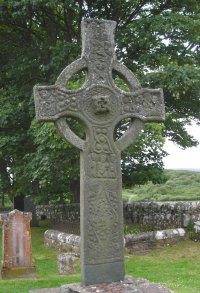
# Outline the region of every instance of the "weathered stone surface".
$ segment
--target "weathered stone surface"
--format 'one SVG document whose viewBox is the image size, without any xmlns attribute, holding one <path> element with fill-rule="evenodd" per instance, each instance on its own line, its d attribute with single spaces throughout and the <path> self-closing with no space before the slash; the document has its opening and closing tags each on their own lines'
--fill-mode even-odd
<svg viewBox="0 0 200 293">
<path fill-rule="evenodd" d="M 62 251 L 73 252 L 75 256 L 79 256 L 80 254 L 80 236 L 69 234 L 62 232 L 54 230 L 46 230 L 44 234 L 44 244 L 45 246 L 60 250 Z"/>
<path fill-rule="evenodd" d="M 131 254 L 142 255 L 146 254 L 153 249 L 162 248 L 160 247 L 167 246 L 171 245 L 169 246 L 175 245 L 179 242 L 184 240 L 188 238 L 187 237 L 185 230 L 181 228 L 176 228 L 178 229 L 170 229 L 152 232 L 141 233 L 139 234 L 130 234 L 125 236 L 125 244 L 126 252 Z"/>
<path fill-rule="evenodd" d="M 81 250 L 82 284 L 89 284 L 105 282 L 119 281 L 124 278 L 123 235 L 123 209 L 121 193 L 122 189 L 121 176 L 121 153 L 138 135 L 143 127 L 144 122 L 151 121 L 164 121 L 164 101 L 161 89 L 143 89 L 133 74 L 123 65 L 117 61 L 114 51 L 115 46 L 114 37 L 116 22 L 103 20 L 85 19 L 82 23 L 82 56 L 64 69 L 58 78 L 55 85 L 49 86 L 35 86 L 34 91 L 37 119 L 41 121 L 53 121 L 64 139 L 80 149 L 81 165 L 80 170 L 81 184 Z M 87 80 L 81 89 L 74 91 L 66 90 L 65 85 L 72 75 L 83 69 L 87 69 Z M 85 125 L 86 135 L 86 141 L 80 138 L 70 130 L 66 122 L 68 115 L 77 118 Z M 114 131 L 119 122 L 128 117 L 132 118 L 132 122 L 129 128 L 119 140 L 114 141 Z M 122 76 L 129 86 L 130 92 L 126 93 L 115 86 L 112 77 L 112 69 Z"/>
<path fill-rule="evenodd" d="M 185 202 L 137 202 L 124 204 L 124 217 L 126 223 L 135 223 L 148 226 L 150 228 L 156 230 L 171 228 L 178 227 L 186 227 L 189 221 L 192 220 L 193 222 L 200 221 L 200 201 L 187 201 Z"/>
<path fill-rule="evenodd" d="M 200 231 L 200 221 L 196 221 L 195 223 L 194 221 L 194 228 L 196 233 L 199 233 Z"/>
<path fill-rule="evenodd" d="M 152 283 L 147 280 L 143 279 L 138 279 L 130 277 L 129 278 L 125 278 L 125 280 L 120 282 L 116 282 L 109 284 L 104 283 L 102 284 L 86 286 L 82 286 L 79 284 L 64 285 L 59 288 L 50 289 L 32 290 L 28 292 L 30 293 L 98 293 L 109 293 L 113 292 L 126 293 L 176 293 L 172 291 L 159 284 Z"/>
<path fill-rule="evenodd" d="M 10 213 L 3 217 L 3 259 L 1 271 L 1 275 L 2 279 L 21 278 L 35 278 L 35 267 L 32 262 L 32 247 L 31 242 L 30 227 L 31 213 L 24 213 L 17 210 L 10 211 Z"/>
<path fill-rule="evenodd" d="M 186 234 L 185 230 L 182 228 L 179 228 L 175 229 L 171 229 L 160 231 L 156 231 L 155 235 L 155 239 L 158 240 L 162 240 L 170 238 L 179 237 L 184 237 Z"/>
<path fill-rule="evenodd" d="M 187 239 L 186 231 L 180 227 L 176 229 L 170 229 L 151 232 L 147 232 L 138 234 L 129 234 L 124 237 L 124 245 L 126 249 L 126 252 L 133 254 L 146 254 L 151 250 L 155 248 L 159 248 L 163 246 L 173 245 L 178 243 L 180 241 Z M 80 256 L 80 237 L 75 235 L 61 232 L 54 230 L 47 230 L 44 234 L 44 242 L 47 247 L 53 248 L 58 250 L 70 252 L 71 255 L 78 257 Z"/>
<path fill-rule="evenodd" d="M 152 283 L 147 280 L 143 279 L 138 279 L 130 277 L 131 278 L 126 278 L 124 281 L 111 283 L 112 284 L 108 284 L 102 283 L 104 284 L 86 286 L 82 286 L 79 284 L 63 285 L 59 290 L 58 288 L 52 289 L 55 291 L 47 291 L 50 289 L 37 290 L 33 291 L 29 291 L 29 293 L 83 293 L 109 293 L 113 292 L 126 293 L 172 293 L 174 292 L 166 288 L 159 284 Z"/>
<path fill-rule="evenodd" d="M 52 223 L 64 223 L 62 224 L 71 223 L 80 223 L 80 204 L 74 203 L 72 204 L 44 205 L 37 205 L 36 208 L 36 216 L 37 220 L 41 220 L 41 219 L 44 215 L 47 219 L 52 221 Z"/>
<path fill-rule="evenodd" d="M 75 268 L 77 261 L 77 257 L 76 257 L 72 255 L 67 253 L 63 253 L 63 254 L 58 255 L 57 260 L 58 267 L 58 271 L 60 275 L 67 275 L 74 274 L 75 272 Z"/>
</svg>

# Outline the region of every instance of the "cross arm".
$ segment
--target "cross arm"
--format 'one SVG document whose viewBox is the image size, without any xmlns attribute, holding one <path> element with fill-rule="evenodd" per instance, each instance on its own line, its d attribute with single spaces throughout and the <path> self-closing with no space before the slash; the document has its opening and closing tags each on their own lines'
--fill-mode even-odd
<svg viewBox="0 0 200 293">
<path fill-rule="evenodd" d="M 162 89 L 149 89 L 142 88 L 130 93 L 122 93 L 120 98 L 121 102 L 121 114 L 119 118 L 121 120 L 128 118 L 132 118 L 131 124 L 128 130 L 123 134 L 121 138 L 116 141 L 115 144 L 120 151 L 122 151 L 130 145 L 137 137 L 140 133 L 143 128 L 145 122 L 151 122 L 156 121 L 160 122 L 164 121 L 165 114 L 164 109 L 164 101 Z"/>
<path fill-rule="evenodd" d="M 50 121 L 54 122 L 56 127 L 59 132 L 64 138 L 64 139 L 72 144 L 79 149 L 83 150 L 85 143 L 85 141 L 78 137 L 69 127 L 64 117 L 71 117 L 69 116 L 75 117 L 78 119 L 82 118 L 83 121 L 80 101 L 83 90 L 73 91 L 68 91 L 62 88 L 57 85 L 53 85 L 51 86 L 35 86 L 34 89 L 35 106 L 36 112 L 36 119 L 40 121 Z"/>
<path fill-rule="evenodd" d="M 78 101 L 82 94 L 82 90 L 74 91 L 70 91 L 63 89 L 65 88 L 60 88 L 56 85 L 49 86 L 35 86 L 34 89 L 35 106 L 36 114 L 36 119 L 40 121 L 55 121 L 60 118 L 66 116 L 71 116 L 69 115 L 75 116 L 79 111 L 80 106 Z"/>
<path fill-rule="evenodd" d="M 163 93 L 162 89 L 150 89 L 142 88 L 134 92 L 128 93 L 124 93 L 121 97 L 122 114 L 123 118 L 130 117 L 138 118 L 144 122 L 150 122 L 157 121 L 161 122 L 164 121 L 165 116 L 164 105 L 164 100 Z"/>
</svg>

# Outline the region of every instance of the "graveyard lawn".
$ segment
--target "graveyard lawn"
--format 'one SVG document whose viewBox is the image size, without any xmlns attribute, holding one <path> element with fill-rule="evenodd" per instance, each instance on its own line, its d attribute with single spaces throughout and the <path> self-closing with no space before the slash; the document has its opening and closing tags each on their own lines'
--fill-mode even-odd
<svg viewBox="0 0 200 293">
<path fill-rule="evenodd" d="M 161 250 L 157 250 L 145 256 L 135 256 L 127 255 L 125 259 L 126 271 L 126 275 L 130 275 L 139 278 L 145 278 L 153 282 L 160 283 L 178 293 L 193 293 L 200 292 L 200 281 L 199 277 L 200 265 L 200 253 L 199 255 L 200 246 L 200 242 L 185 241 L 173 247 L 166 247 Z M 57 256 L 61 252 L 43 247 L 43 235 L 45 228 L 32 228 L 33 258 L 36 265 L 37 279 L 35 280 L 0 280 L 0 292 L 13 293 L 27 293 L 31 289 L 53 287 L 57 287 L 63 284 L 78 282 L 80 281 L 80 268 L 78 267 L 75 274 L 70 276 L 59 276 L 57 272 Z M 2 259 L 1 250 L 2 252 L 1 243 L 2 231 L 0 228 L 0 259 Z"/>
</svg>

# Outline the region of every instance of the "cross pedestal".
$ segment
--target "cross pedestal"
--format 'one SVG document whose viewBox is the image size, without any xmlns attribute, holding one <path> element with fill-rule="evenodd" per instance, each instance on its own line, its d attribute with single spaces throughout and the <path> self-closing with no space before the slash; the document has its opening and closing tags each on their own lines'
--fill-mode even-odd
<svg viewBox="0 0 200 293">
<path fill-rule="evenodd" d="M 35 86 L 34 91 L 36 111 L 36 116 L 39 121 L 53 121 L 56 127 L 65 140 L 80 149 L 81 155 L 80 179 L 81 207 L 81 260 L 82 284 L 86 285 L 104 282 L 111 282 L 123 280 L 124 276 L 123 237 L 123 218 L 121 170 L 120 162 L 121 158 L 121 151 L 134 141 L 143 127 L 143 123 L 149 121 L 164 121 L 164 101 L 161 89 L 148 89 L 142 88 L 132 72 L 116 60 L 114 49 L 114 32 L 116 24 L 114 21 L 86 19 L 82 21 L 82 57 L 63 69 L 54 86 Z M 87 79 L 82 88 L 74 91 L 67 90 L 65 86 L 72 75 L 83 69 L 87 69 Z M 66 117 L 74 117 L 80 120 L 86 128 L 86 139 L 82 140 L 69 128 L 66 122 Z M 131 126 L 117 141 L 114 137 L 114 132 L 118 123 L 125 118 L 132 118 Z M 112 77 L 113 70 L 123 77 L 131 91 L 127 93 L 115 86 Z"/>
</svg>

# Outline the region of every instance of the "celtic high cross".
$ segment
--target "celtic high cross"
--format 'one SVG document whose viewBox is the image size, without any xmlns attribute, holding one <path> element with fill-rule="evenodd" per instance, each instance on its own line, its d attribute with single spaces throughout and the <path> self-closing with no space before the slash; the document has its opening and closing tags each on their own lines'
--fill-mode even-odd
<svg viewBox="0 0 200 293">
<path fill-rule="evenodd" d="M 56 127 L 66 141 L 71 143 L 80 150 L 81 156 L 80 165 L 81 197 L 80 201 L 81 211 L 81 260 L 82 284 L 86 285 L 104 282 L 122 281 L 124 277 L 123 236 L 123 216 L 121 171 L 120 160 L 121 151 L 134 141 L 143 127 L 143 123 L 149 121 L 164 121 L 164 101 L 161 89 L 148 89 L 142 88 L 132 72 L 117 61 L 114 51 L 114 32 L 116 24 L 114 21 L 86 19 L 82 21 L 82 57 L 63 69 L 54 86 L 34 86 L 36 113 L 38 121 L 53 121 Z M 66 82 L 76 73 L 84 69 L 87 69 L 87 79 L 82 88 L 73 91 L 65 89 Z M 66 117 L 74 117 L 82 122 L 86 131 L 86 140 L 80 138 L 67 126 Z M 122 120 L 128 117 L 132 118 L 131 127 L 117 140 L 113 139 L 116 126 Z M 115 85 L 112 78 L 112 70 L 118 73 L 128 84 L 130 92 L 124 92 Z"/>
</svg>

